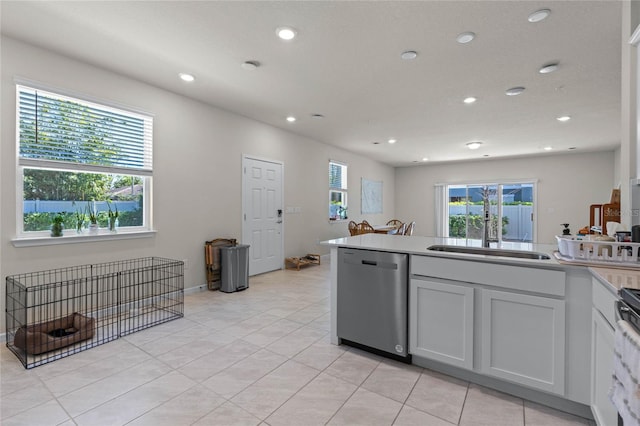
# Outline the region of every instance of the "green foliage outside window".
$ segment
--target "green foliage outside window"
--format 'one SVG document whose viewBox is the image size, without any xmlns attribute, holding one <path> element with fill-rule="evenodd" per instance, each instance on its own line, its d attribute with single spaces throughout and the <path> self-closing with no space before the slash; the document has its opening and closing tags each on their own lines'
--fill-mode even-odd
<svg viewBox="0 0 640 426">
<path fill-rule="evenodd" d="M 482 237 L 484 225 L 484 220 L 482 215 L 449 215 L 449 236 L 453 238 L 460 238 L 481 239 Z M 502 217 L 502 235 L 506 235 L 507 233 L 506 225 L 508 225 L 509 221 L 508 217 Z M 492 214 L 490 224 L 492 230 L 496 230 L 497 226 L 497 217 Z M 467 218 L 468 217 L 469 234 L 467 237 Z"/>
<path fill-rule="evenodd" d="M 63 212 L 61 213 L 24 213 L 24 230 L 28 232 L 31 231 L 39 231 L 49 229 L 53 220 L 56 215 L 62 215 L 65 229 L 75 229 L 77 223 L 76 212 Z M 141 204 L 138 208 L 132 211 L 120 211 L 118 217 L 119 226 L 140 226 L 143 222 L 143 212 Z M 107 212 L 102 211 L 97 213 L 98 226 L 105 229 L 108 225 L 108 216 Z"/>
<path fill-rule="evenodd" d="M 450 201 L 448 206 L 455 206 L 478 205 L 483 205 L 483 201 L 468 201 L 470 202 L 464 201 Z M 532 206 L 534 202 L 522 201 L 515 201 L 513 202 L 504 202 L 500 203 L 504 206 L 507 205 L 515 205 Z"/>
</svg>

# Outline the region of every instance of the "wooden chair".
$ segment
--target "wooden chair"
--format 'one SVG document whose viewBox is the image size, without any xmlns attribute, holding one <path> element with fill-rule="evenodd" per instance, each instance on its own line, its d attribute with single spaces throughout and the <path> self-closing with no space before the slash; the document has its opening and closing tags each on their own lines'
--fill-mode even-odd
<svg viewBox="0 0 640 426">
<path fill-rule="evenodd" d="M 368 222 L 364 221 L 362 222 L 357 224 L 356 227 L 355 234 L 353 235 L 357 235 L 369 233 L 374 233 L 375 231 L 373 227 L 368 223 Z"/>
<path fill-rule="evenodd" d="M 413 233 L 415 225 L 415 221 L 413 221 L 409 223 L 406 228 L 403 235 L 406 235 L 411 236 Z"/>
<path fill-rule="evenodd" d="M 413 221 L 409 223 L 404 223 L 398 230 L 395 234 L 396 235 L 412 235 L 415 225 L 415 221 Z"/>
<path fill-rule="evenodd" d="M 236 239 L 224 238 L 218 238 L 205 242 L 205 261 L 207 284 L 209 290 L 217 290 L 220 286 L 221 275 L 220 254 L 220 247 L 232 247 L 237 245 Z"/>
<path fill-rule="evenodd" d="M 407 223 L 403 223 L 397 230 L 393 235 L 404 235 L 406 231 L 406 229 L 408 225 Z"/>
<path fill-rule="evenodd" d="M 351 221 L 348 223 L 348 229 L 351 236 L 356 235 L 357 222 Z"/>
<path fill-rule="evenodd" d="M 395 235 L 399 235 L 399 232 L 401 228 L 404 224 L 402 221 L 395 219 L 393 219 L 389 221 L 388 220 L 387 225 L 396 227 L 396 229 L 388 232 L 388 234 Z"/>
</svg>

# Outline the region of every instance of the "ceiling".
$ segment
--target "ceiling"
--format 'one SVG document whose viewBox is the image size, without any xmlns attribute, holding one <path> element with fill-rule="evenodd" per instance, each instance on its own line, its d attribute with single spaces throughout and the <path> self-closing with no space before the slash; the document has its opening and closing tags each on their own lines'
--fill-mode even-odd
<svg viewBox="0 0 640 426">
<path fill-rule="evenodd" d="M 615 149 L 620 143 L 621 1 L 257 1 L 72 1 L 5 1 L 0 2 L 2 34 L 61 53 L 280 128 L 396 166 L 453 161 Z M 295 27 L 298 36 L 292 41 L 281 41 L 276 35 L 276 27 Z M 549 18 L 532 24 L 527 18 L 532 12 L 545 8 L 552 10 Z M 459 44 L 457 35 L 468 30 L 477 34 L 471 43 Z M 538 73 L 541 66 L 558 62 L 559 70 L 548 74 Z M 520 96 L 505 96 L 505 90 L 518 86 L 527 88 Z M 182 71 L 195 75 L 195 82 L 185 83 L 177 77 Z M 247 71 L 240 65 L 246 61 L 259 61 L 259 68 Z M 401 60 L 401 53 L 410 50 L 419 54 L 414 60 Z M 478 150 L 469 150 L 466 144 L 474 139 L 484 142 Z M 469 105 L 461 102 L 470 95 L 478 101 Z M 570 115 L 568 123 L 556 121 L 557 116 Z M 291 115 L 298 119 L 291 124 L 284 119 Z"/>
</svg>

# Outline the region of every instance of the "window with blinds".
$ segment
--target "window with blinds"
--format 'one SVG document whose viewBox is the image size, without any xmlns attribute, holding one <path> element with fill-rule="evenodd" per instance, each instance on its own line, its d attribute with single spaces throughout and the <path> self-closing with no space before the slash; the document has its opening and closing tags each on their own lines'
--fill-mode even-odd
<svg viewBox="0 0 640 426">
<path fill-rule="evenodd" d="M 329 160 L 329 220 L 344 220 L 348 218 L 347 213 L 348 204 L 347 203 L 347 166 L 348 165 Z"/>
<path fill-rule="evenodd" d="M 148 204 L 151 178 L 153 174 L 152 158 L 153 120 L 151 116 L 142 114 L 17 84 L 18 178 L 22 183 L 23 193 L 19 204 L 22 220 L 18 233 L 47 231 L 54 216 L 62 215 L 67 232 L 83 233 L 94 219 L 100 233 L 151 228 Z M 108 225 L 116 218 L 118 228 Z M 91 233 L 95 233 L 97 227 L 93 226 Z"/>
</svg>

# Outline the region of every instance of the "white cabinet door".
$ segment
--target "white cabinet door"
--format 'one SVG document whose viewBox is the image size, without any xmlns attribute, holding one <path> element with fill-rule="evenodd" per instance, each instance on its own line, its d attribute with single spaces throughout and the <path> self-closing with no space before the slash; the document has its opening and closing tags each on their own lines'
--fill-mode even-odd
<svg viewBox="0 0 640 426">
<path fill-rule="evenodd" d="M 609 399 L 608 392 L 612 383 L 612 377 L 614 358 L 615 332 L 611 326 L 603 317 L 598 310 L 594 309 L 592 311 L 593 322 L 592 333 L 592 364 L 591 387 L 591 406 L 594 417 L 598 425 L 617 425 L 617 411 L 615 407 Z"/>
<path fill-rule="evenodd" d="M 482 302 L 481 347 L 481 373 L 557 394 L 564 395 L 565 333 L 565 310 L 564 301 L 560 300 L 522 294 L 483 289 L 481 298 Z"/>
<path fill-rule="evenodd" d="M 412 279 L 410 289 L 410 303 L 409 332 L 410 352 L 415 355 L 468 369 L 473 369 L 473 341 L 474 289 L 470 287 L 440 282 L 434 280 Z"/>
</svg>

